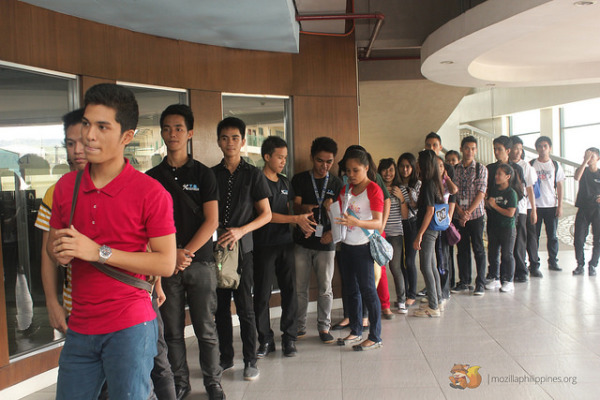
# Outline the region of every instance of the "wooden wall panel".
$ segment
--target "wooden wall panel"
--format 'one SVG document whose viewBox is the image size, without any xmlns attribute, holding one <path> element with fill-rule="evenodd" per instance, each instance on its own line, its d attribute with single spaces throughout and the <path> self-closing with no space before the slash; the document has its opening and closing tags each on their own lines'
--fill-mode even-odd
<svg viewBox="0 0 600 400">
<path fill-rule="evenodd" d="M 62 347 L 54 349 L 37 354 L 34 356 L 25 358 L 19 361 L 0 367 L 0 390 L 4 389 L 8 387 L 40 374 L 58 366 L 58 361 Z"/>
<path fill-rule="evenodd" d="M 295 161 L 294 170 L 300 172 L 310 168 L 310 147 L 313 140 L 321 136 L 328 136 L 334 139 L 338 145 L 338 155 L 336 159 L 335 171 L 337 174 L 337 162 L 349 145 L 359 143 L 358 119 L 356 112 L 357 108 L 357 101 L 355 97 L 318 97 L 296 96 L 293 99 L 294 147 Z"/>
<path fill-rule="evenodd" d="M 222 101 L 220 92 L 214 92 L 190 90 L 190 106 L 194 114 L 194 134 L 192 138 L 192 149 L 194 158 L 206 165 L 211 167 L 217 164 L 222 159 L 222 153 L 217 144 L 216 127 L 222 118 Z"/>
<path fill-rule="evenodd" d="M 300 53 L 293 56 L 293 93 L 299 95 L 342 96 L 357 96 L 357 78 L 354 35 L 342 38 L 327 38 L 332 40 L 323 37 L 308 35 L 301 35 L 300 46 Z"/>
<path fill-rule="evenodd" d="M 91 87 L 97 84 L 104 83 L 115 83 L 115 80 L 110 80 L 99 78 L 87 76 L 81 76 L 80 85 L 80 105 L 83 106 L 84 104 L 84 97 L 87 90 Z"/>
</svg>

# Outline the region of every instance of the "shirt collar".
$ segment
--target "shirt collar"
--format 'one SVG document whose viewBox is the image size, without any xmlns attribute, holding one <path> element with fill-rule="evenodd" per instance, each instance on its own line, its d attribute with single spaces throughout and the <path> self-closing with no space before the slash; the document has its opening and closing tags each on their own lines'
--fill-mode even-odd
<svg viewBox="0 0 600 400">
<path fill-rule="evenodd" d="M 189 168 L 193 167 L 194 161 L 192 156 L 188 154 L 188 159 L 186 163 L 180 167 L 174 169 L 176 169 L 176 170 L 182 168 Z M 173 170 L 173 168 L 175 168 L 168 164 L 167 160 L 167 156 L 165 156 L 162 161 L 160 165 L 164 168 L 168 169 L 169 171 Z"/>
<path fill-rule="evenodd" d="M 81 183 L 82 191 L 85 193 L 96 191 L 102 192 L 114 198 L 133 178 L 133 174 L 135 173 L 135 169 L 130 165 L 129 160 L 125 158 L 125 165 L 122 171 L 111 181 L 104 187 L 100 189 L 96 188 L 91 178 L 90 173 L 91 164 L 89 162 L 85 169 Z"/>
<path fill-rule="evenodd" d="M 250 168 L 250 164 L 249 164 L 245 161 L 243 157 L 240 158 L 240 163 L 234 172 L 234 173 L 242 169 L 248 169 Z M 223 170 L 229 171 L 225 163 L 225 161 L 223 157 L 221 161 L 219 164 L 218 164 L 220 168 L 225 169 Z"/>
</svg>

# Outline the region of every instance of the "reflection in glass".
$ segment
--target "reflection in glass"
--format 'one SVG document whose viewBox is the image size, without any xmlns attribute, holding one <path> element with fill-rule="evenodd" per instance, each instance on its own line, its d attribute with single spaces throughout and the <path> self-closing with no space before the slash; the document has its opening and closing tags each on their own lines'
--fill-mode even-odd
<svg viewBox="0 0 600 400">
<path fill-rule="evenodd" d="M 133 166 L 139 171 L 144 172 L 159 164 L 166 155 L 166 148 L 162 140 L 160 126 L 160 116 L 163 110 L 168 106 L 172 104 L 187 104 L 187 95 L 185 91 L 170 90 L 159 88 L 130 86 L 125 84 L 135 95 L 139 105 L 140 116 L 136 133 L 134 138 L 130 144 L 125 148 L 125 155 Z"/>
<path fill-rule="evenodd" d="M 36 349 L 60 338 L 49 325 L 40 273 L 41 233 L 34 225 L 40 203 L 48 187 L 55 183 L 68 168 L 65 151 L 63 146 L 64 138 L 61 117 L 70 109 L 75 86 L 75 78 L 59 77 L 9 68 L 0 67 L 0 231 L 2 247 L 2 262 L 8 331 L 0 333 L 8 337 L 9 355 L 13 357 Z"/>
<path fill-rule="evenodd" d="M 252 96 L 235 95 L 223 95 L 222 99 L 223 105 L 223 117 L 236 117 L 242 119 L 246 124 L 246 144 L 242 149 L 242 155 L 247 162 L 260 168 L 264 165 L 261 155 L 261 147 L 264 140 L 269 136 L 274 135 L 279 136 L 288 142 L 288 150 L 291 154 L 291 144 L 289 140 L 291 135 L 287 134 L 288 128 L 286 126 L 290 119 L 287 112 L 289 105 L 290 99 L 286 97 Z M 283 172 L 287 175 L 291 174 L 292 158 L 290 154 L 286 167 Z"/>
</svg>

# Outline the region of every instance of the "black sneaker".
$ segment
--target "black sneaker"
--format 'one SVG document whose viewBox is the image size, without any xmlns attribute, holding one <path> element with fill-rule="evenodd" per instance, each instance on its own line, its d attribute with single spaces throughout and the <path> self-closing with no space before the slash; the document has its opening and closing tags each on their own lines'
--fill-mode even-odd
<svg viewBox="0 0 600 400">
<path fill-rule="evenodd" d="M 461 293 L 469 290 L 469 288 L 467 284 L 460 282 L 459 282 L 451 289 L 451 293 Z"/>
<path fill-rule="evenodd" d="M 256 364 L 247 364 L 244 368 L 243 376 L 244 380 L 248 381 L 252 381 L 256 380 L 259 376 L 260 372 Z"/>
<path fill-rule="evenodd" d="M 295 341 L 291 340 L 287 340 L 282 342 L 282 349 L 284 356 L 289 357 L 293 357 L 297 355 L 297 350 L 295 345 Z"/>
<path fill-rule="evenodd" d="M 530 277 L 541 278 L 543 278 L 543 274 L 542 273 L 539 269 L 540 268 L 530 269 Z"/>
<path fill-rule="evenodd" d="M 319 336 L 322 342 L 327 344 L 332 343 L 333 343 L 334 339 L 334 337 L 328 332 L 319 332 Z"/>
<path fill-rule="evenodd" d="M 299 330 L 297 333 L 297 338 L 300 339 L 305 337 L 307 333 L 305 330 Z"/>
<path fill-rule="evenodd" d="M 523 283 L 528 282 L 528 277 L 526 276 L 515 276 L 514 278 L 514 282 L 519 283 Z"/>
<path fill-rule="evenodd" d="M 589 276 L 596 276 L 596 270 L 594 266 L 589 266 Z"/>
<path fill-rule="evenodd" d="M 223 371 L 225 371 L 234 367 L 234 362 L 232 361 L 227 361 L 221 360 L 220 363 L 220 365 Z"/>
<path fill-rule="evenodd" d="M 561 269 L 557 264 L 551 264 L 553 265 L 549 265 L 549 270 L 554 271 L 562 271 L 562 267 Z"/>
<path fill-rule="evenodd" d="M 427 296 L 427 290 L 428 289 L 424 288 L 422 290 L 417 293 L 417 297 L 422 297 Z"/>
<path fill-rule="evenodd" d="M 582 265 L 578 265 L 576 269 L 572 271 L 572 274 L 575 275 L 580 275 L 584 274 L 584 266 Z"/>
<path fill-rule="evenodd" d="M 206 390 L 209 400 L 225 400 L 226 398 L 224 392 L 220 383 L 213 383 L 206 387 Z"/>
<path fill-rule="evenodd" d="M 485 293 L 485 287 L 482 285 L 480 285 L 478 284 L 475 289 L 473 293 L 474 296 L 483 296 Z"/>
<path fill-rule="evenodd" d="M 270 352 L 274 352 L 276 350 L 275 343 L 272 341 L 267 341 L 266 343 L 262 344 L 260 344 L 256 354 L 257 359 L 258 358 L 263 358 L 267 356 Z"/>
</svg>

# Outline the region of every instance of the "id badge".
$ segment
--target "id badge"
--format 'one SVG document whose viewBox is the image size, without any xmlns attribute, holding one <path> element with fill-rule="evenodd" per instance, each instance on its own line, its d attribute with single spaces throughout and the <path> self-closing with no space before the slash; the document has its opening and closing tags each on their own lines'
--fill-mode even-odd
<svg viewBox="0 0 600 400">
<path fill-rule="evenodd" d="M 321 237 L 323 236 L 323 232 L 324 228 L 322 224 L 318 224 L 315 228 L 315 236 L 317 237 Z"/>
</svg>

